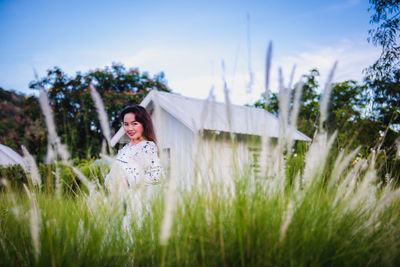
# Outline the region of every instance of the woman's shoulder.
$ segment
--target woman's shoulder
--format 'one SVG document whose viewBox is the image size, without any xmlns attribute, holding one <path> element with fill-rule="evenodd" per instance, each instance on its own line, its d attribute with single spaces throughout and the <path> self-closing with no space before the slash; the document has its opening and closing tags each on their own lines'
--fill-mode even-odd
<svg viewBox="0 0 400 267">
<path fill-rule="evenodd" d="M 148 151 L 149 150 L 155 152 L 153 151 L 157 151 L 157 145 L 152 141 L 144 140 L 146 141 L 140 142 L 142 143 L 142 147 L 144 151 Z"/>
<path fill-rule="evenodd" d="M 130 147 L 130 143 L 126 143 L 123 147 L 118 150 L 118 152 L 124 151 L 125 150 Z"/>
<path fill-rule="evenodd" d="M 153 141 L 145 140 L 141 143 L 143 143 L 143 146 L 156 146 L 156 145 Z"/>
<path fill-rule="evenodd" d="M 129 143 L 126 144 L 121 148 L 118 150 L 117 155 L 118 156 L 126 155 L 124 154 L 126 153 L 128 148 L 129 148 Z"/>
</svg>

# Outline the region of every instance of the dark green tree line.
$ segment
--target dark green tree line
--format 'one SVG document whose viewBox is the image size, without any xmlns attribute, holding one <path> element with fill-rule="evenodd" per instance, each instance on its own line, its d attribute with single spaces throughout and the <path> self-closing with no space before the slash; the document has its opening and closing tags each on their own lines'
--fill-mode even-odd
<svg viewBox="0 0 400 267">
<path fill-rule="evenodd" d="M 21 145 L 23 145 L 30 151 L 43 155 L 46 150 L 46 132 L 44 126 L 41 112 L 38 103 L 37 98 L 33 96 L 25 96 L 12 91 L 7 91 L 1 88 L 0 89 L 0 143 L 10 147 L 16 151 L 21 152 Z"/>
<path fill-rule="evenodd" d="M 112 129 L 116 130 L 120 127 L 118 119 L 119 111 L 125 106 L 139 104 L 151 89 L 170 91 L 162 72 L 151 78 L 147 73 L 140 73 L 138 69 L 126 69 L 123 65 L 114 64 L 109 68 L 101 69 L 82 74 L 78 72 L 75 76 L 70 77 L 59 68 L 55 67 L 49 70 L 46 77 L 30 82 L 30 88 L 37 89 L 41 86 L 47 90 L 54 116 L 58 135 L 69 148 L 72 156 L 84 158 L 97 156 L 100 151 L 103 138 L 98 117 L 95 106 L 90 94 L 89 84 L 94 84 L 102 98 Z M 4 132 L 1 142 L 19 151 L 19 144 L 27 144 L 28 149 L 42 161 L 45 155 L 47 146 L 46 130 L 43 121 L 43 117 L 37 99 L 33 97 L 26 97 L 16 94 L 9 96 L 11 93 L 4 91 L 2 97 L 2 112 L 6 112 L 0 124 L 0 131 Z M 3 101 L 8 98 L 11 100 L 7 102 Z"/>
</svg>

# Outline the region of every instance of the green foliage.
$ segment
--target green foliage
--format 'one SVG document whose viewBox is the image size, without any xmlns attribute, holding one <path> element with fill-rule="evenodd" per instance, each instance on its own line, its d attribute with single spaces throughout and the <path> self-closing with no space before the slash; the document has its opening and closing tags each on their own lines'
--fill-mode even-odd
<svg viewBox="0 0 400 267">
<path fill-rule="evenodd" d="M 312 69 L 308 75 L 303 75 L 303 89 L 302 96 L 300 102 L 300 110 L 298 120 L 298 129 L 302 132 L 309 136 L 313 136 L 314 133 L 317 128 L 317 121 L 319 114 L 319 102 L 320 96 L 317 92 L 318 86 L 319 86 L 316 79 L 320 72 L 316 69 Z M 291 106 L 293 106 L 294 96 L 295 91 L 293 88 L 292 93 L 291 102 Z"/>
<path fill-rule="evenodd" d="M 309 74 L 302 77 L 304 83 L 302 96 L 300 102 L 301 106 L 300 107 L 298 123 L 298 130 L 304 133 L 308 136 L 312 136 L 317 128 L 317 120 L 319 113 L 319 101 L 320 95 L 317 93 L 318 85 L 316 78 L 319 74 L 318 70 L 312 69 Z M 278 93 L 272 93 L 268 99 L 266 99 L 265 94 L 262 94 L 260 99 L 250 106 L 264 108 L 268 111 L 278 117 L 279 111 L 279 97 Z M 295 89 L 291 89 L 291 94 L 290 107 L 293 107 Z"/>
<path fill-rule="evenodd" d="M 279 105 L 277 93 L 272 93 L 267 100 L 264 92 L 261 96 L 262 97 L 250 106 L 253 106 L 259 108 L 264 108 L 269 112 L 275 115 L 276 116 L 278 116 Z"/>
<path fill-rule="evenodd" d="M 400 134 L 389 127 L 389 125 L 399 125 L 400 121 L 399 110 L 400 106 L 400 70 L 396 75 L 397 82 L 388 80 L 391 78 L 383 78 L 383 81 L 375 80 L 363 85 L 351 80 L 332 84 L 332 87 L 328 111 L 328 118 L 324 126 L 331 134 L 337 130 L 337 138 L 334 145 L 338 150 L 343 149 L 352 150 L 361 146 L 360 156 L 367 157 L 372 149 L 380 149 L 381 156 L 377 160 L 380 176 L 383 181 L 388 177 L 400 181 L 400 161 L 396 155 L 397 149 L 395 142 L 400 138 Z M 312 69 L 309 74 L 303 76 L 303 91 L 298 121 L 298 130 L 309 136 L 313 136 L 319 125 L 319 102 L 321 98 L 319 87 L 316 78 L 319 74 L 318 70 Z M 277 116 L 279 111 L 279 104 L 278 93 L 273 93 L 267 101 L 264 94 L 259 98 L 252 106 L 264 108 Z M 295 88 L 291 88 L 290 107 L 293 107 Z M 373 92 L 371 97 L 371 87 Z"/>
<path fill-rule="evenodd" d="M 394 72 L 392 77 L 387 76 L 375 79 L 367 79 L 367 83 L 373 92 L 372 100 L 374 113 L 373 115 L 374 119 L 381 122 L 385 125 L 400 125 L 400 68 Z"/>
<path fill-rule="evenodd" d="M 368 41 L 372 42 L 376 46 L 380 46 L 382 50 L 380 57 L 367 71 L 368 76 L 372 80 L 376 79 L 380 80 L 385 77 L 392 79 L 395 73 L 399 69 L 400 57 L 400 47 L 398 41 L 400 33 L 399 29 L 400 17 L 400 0 L 369 0 L 371 5 L 370 10 L 375 11 L 370 18 L 370 24 L 374 25 L 375 27 L 369 30 L 369 36 Z"/>
<path fill-rule="evenodd" d="M 60 184 L 62 192 L 68 195 L 77 195 L 81 190 L 85 190 L 82 186 L 77 176 L 72 169 L 64 165 L 60 162 L 55 163 L 46 165 L 41 162 L 38 166 L 39 175 L 42 177 L 43 186 L 42 190 L 50 194 L 55 193 L 57 181 Z M 89 180 L 99 184 L 100 186 L 104 184 L 104 174 L 109 172 L 109 167 L 103 163 L 98 163 L 93 159 L 83 159 L 75 158 L 73 161 L 73 166 L 83 173 Z M 0 179 L 4 178 L 8 180 L 12 188 L 18 188 L 20 191 L 23 187 L 23 184 L 29 185 L 28 176 L 20 165 L 12 165 L 5 167 L 0 166 Z M 0 188 L 2 188 L 1 184 Z"/>
<path fill-rule="evenodd" d="M 23 183 L 28 183 L 27 177 L 21 165 L 9 165 L 6 167 L 0 165 L 0 179 L 4 178 L 11 182 L 11 186 L 15 187 L 22 186 Z M 2 184 L 1 186 L 0 184 L 0 188 L 3 188 Z"/>
<path fill-rule="evenodd" d="M 308 136 L 313 136 L 317 126 L 317 121 L 319 113 L 319 102 L 320 95 L 317 93 L 318 85 L 316 78 L 319 74 L 318 69 L 312 69 L 308 75 L 304 75 L 303 78 L 304 85 L 303 86 L 303 91 L 300 102 L 301 104 L 299 113 L 298 126 L 298 130 L 302 132 Z M 276 116 L 280 115 L 279 114 L 279 97 L 278 93 L 272 93 L 268 99 L 265 99 L 265 94 L 262 94 L 260 99 L 250 106 L 252 106 L 260 108 L 264 108 Z M 294 99 L 295 89 L 291 89 L 291 93 L 290 106 L 293 107 L 293 103 Z"/>
<path fill-rule="evenodd" d="M 88 87 L 91 83 L 96 85 L 96 89 L 102 97 L 112 130 L 117 130 L 120 126 L 118 115 L 121 109 L 126 106 L 140 103 L 150 90 L 154 89 L 165 91 L 169 91 L 163 73 L 156 75 L 152 78 L 146 73 L 141 73 L 136 69 L 126 70 L 122 65 L 114 64 L 111 68 L 107 68 L 100 70 L 91 71 L 84 75 L 77 73 L 75 77 L 69 77 L 58 67 L 48 70 L 47 76 L 38 81 L 31 82 L 30 87 L 36 89 L 41 86 L 47 89 L 54 115 L 57 131 L 63 142 L 69 147 L 74 147 L 75 149 L 70 151 L 73 157 L 88 158 L 92 156 L 97 156 L 100 151 L 103 138 L 97 113 Z"/>
<path fill-rule="evenodd" d="M 382 128 L 382 124 L 370 119 L 366 113 L 368 109 L 369 101 L 368 89 L 366 85 L 360 85 L 355 81 L 350 80 L 343 82 L 333 84 L 329 106 L 329 116 L 325 126 L 326 126 L 329 132 L 339 131 L 338 132 L 337 142 L 340 148 L 348 147 L 354 149 L 359 146 L 366 146 L 368 149 L 376 145 L 380 137 L 379 132 Z"/>
<path fill-rule="evenodd" d="M 12 91 L 7 91 L 1 88 L 0 89 L 0 143 L 7 146 L 19 152 L 22 144 L 30 151 L 40 159 L 44 156 L 47 146 L 46 133 L 42 117 L 37 99 L 33 96 L 25 96 Z"/>
<path fill-rule="evenodd" d="M 400 31 L 400 0 L 370 0 L 371 6 L 370 10 L 374 11 L 369 22 L 376 27 L 369 30 L 369 41 L 382 48 L 381 54 L 378 60 L 366 70 L 366 81 L 372 92 L 372 102 L 374 106 L 374 119 L 384 123 L 384 125 L 389 125 L 400 128 L 400 47 L 399 43 Z"/>
</svg>

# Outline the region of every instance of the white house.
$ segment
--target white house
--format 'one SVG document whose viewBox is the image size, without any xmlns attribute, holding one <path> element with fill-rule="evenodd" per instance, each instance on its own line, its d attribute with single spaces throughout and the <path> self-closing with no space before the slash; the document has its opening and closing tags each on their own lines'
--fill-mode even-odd
<svg viewBox="0 0 400 267">
<path fill-rule="evenodd" d="M 161 158 L 165 168 L 178 177 L 183 185 L 188 185 L 192 183 L 194 170 L 202 170 L 213 169 L 214 175 L 221 176 L 231 175 L 230 171 L 235 167 L 232 160 L 233 156 L 237 161 L 244 162 L 255 161 L 260 148 L 260 138 L 264 133 L 271 137 L 279 137 L 279 121 L 274 115 L 262 109 L 235 105 L 228 105 L 210 100 L 204 100 L 186 97 L 179 95 L 153 90 L 145 98 L 140 105 L 146 108 L 151 114 L 155 129 Z M 115 145 L 118 141 L 127 142 L 122 126 L 112 139 L 111 144 Z M 310 141 L 312 140 L 294 128 L 292 135 L 294 140 Z"/>
</svg>

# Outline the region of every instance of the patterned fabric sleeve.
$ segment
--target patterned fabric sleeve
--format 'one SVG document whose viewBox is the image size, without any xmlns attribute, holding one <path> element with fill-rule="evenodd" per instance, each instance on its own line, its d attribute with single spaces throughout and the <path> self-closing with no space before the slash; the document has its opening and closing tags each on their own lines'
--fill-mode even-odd
<svg viewBox="0 0 400 267">
<path fill-rule="evenodd" d="M 161 181 L 163 174 L 163 168 L 162 168 L 160 160 L 158 156 L 158 151 L 157 147 L 155 143 L 150 141 L 146 141 L 145 145 L 143 147 L 143 152 L 145 156 L 144 169 L 144 180 L 145 184 L 152 185 L 159 184 Z"/>
</svg>

